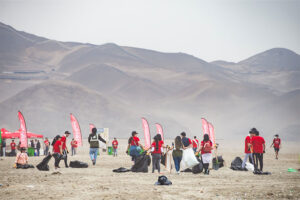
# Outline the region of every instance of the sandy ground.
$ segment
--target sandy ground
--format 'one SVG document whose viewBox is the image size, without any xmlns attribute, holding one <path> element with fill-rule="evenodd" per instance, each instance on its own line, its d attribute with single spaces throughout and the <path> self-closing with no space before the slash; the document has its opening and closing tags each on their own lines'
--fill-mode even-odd
<svg viewBox="0 0 300 200">
<path fill-rule="evenodd" d="M 291 173 L 286 171 L 289 168 L 300 168 L 298 157 L 300 152 L 299 145 L 295 144 L 286 144 L 280 153 L 279 161 L 274 159 L 273 151 L 270 147 L 265 155 L 264 163 L 265 163 L 264 171 L 269 171 L 273 175 L 262 176 L 254 175 L 250 172 L 240 172 L 229 169 L 231 161 L 237 156 L 243 156 L 243 147 L 235 145 L 220 145 L 219 154 L 223 155 L 227 165 L 217 171 L 212 170 L 209 176 L 202 174 L 181 173 L 179 176 L 173 172 L 170 174 L 167 172 L 163 173 L 174 183 L 170 186 L 155 186 L 158 177 L 158 173 L 134 173 L 130 172 L 119 174 L 111 172 L 112 170 L 121 167 L 130 168 L 132 164 L 129 156 L 125 155 L 126 139 L 120 142 L 119 156 L 114 158 L 102 152 L 95 166 L 91 165 L 88 154 L 88 146 L 86 141 L 84 147 L 78 148 L 78 155 L 72 157 L 69 154 L 69 160 L 79 160 L 89 163 L 89 168 L 84 169 L 64 168 L 63 162 L 61 162 L 60 174 L 52 174 L 54 171 L 54 160 L 52 159 L 49 164 L 51 169 L 47 172 L 42 172 L 35 169 L 29 169 L 25 170 L 12 168 L 15 158 L 0 158 L 0 165 L 0 199 L 101 199 L 200 199 L 300 199 L 300 172 Z M 43 157 L 30 157 L 30 163 L 35 165 L 43 159 Z M 151 165 L 148 170 L 151 171 Z"/>
</svg>

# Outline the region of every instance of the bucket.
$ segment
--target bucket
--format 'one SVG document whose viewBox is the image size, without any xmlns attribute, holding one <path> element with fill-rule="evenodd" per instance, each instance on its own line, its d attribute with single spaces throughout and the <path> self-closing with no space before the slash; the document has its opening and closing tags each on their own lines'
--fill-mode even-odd
<svg viewBox="0 0 300 200">
<path fill-rule="evenodd" d="M 27 153 L 28 151 L 28 156 L 34 156 L 35 152 L 35 149 L 31 147 L 29 147 Z"/>
<path fill-rule="evenodd" d="M 108 148 L 108 155 L 113 155 L 113 149 L 110 145 Z"/>
</svg>

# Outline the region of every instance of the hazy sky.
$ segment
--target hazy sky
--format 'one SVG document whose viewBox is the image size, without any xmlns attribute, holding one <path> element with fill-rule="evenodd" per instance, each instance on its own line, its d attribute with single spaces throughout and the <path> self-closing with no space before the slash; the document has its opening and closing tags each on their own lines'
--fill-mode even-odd
<svg viewBox="0 0 300 200">
<path fill-rule="evenodd" d="M 211 61 L 219 59 L 231 61 L 239 61 L 262 51 L 275 47 L 286 47 L 300 54 L 300 1 L 280 0 L 273 1 L 257 0 L 221 0 L 217 1 L 211 0 L 204 1 L 200 0 L 72 0 L 0 0 L 0 21 L 12 26 L 17 29 L 55 40 L 85 42 L 96 44 L 112 42 L 119 45 L 146 48 L 166 52 L 184 52 L 198 57 L 207 61 Z"/>
</svg>

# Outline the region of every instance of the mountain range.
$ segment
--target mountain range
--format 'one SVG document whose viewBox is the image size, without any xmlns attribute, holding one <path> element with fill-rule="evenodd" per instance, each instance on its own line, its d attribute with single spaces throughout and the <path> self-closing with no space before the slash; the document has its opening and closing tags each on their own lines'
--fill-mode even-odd
<svg viewBox="0 0 300 200">
<path fill-rule="evenodd" d="M 299 140 L 300 120 L 300 55 L 288 49 L 282 48 L 275 48 L 262 52 L 236 63 L 219 60 L 210 63 L 196 57 L 183 53 L 166 53 L 134 47 L 121 46 L 111 43 L 100 45 L 56 41 L 17 30 L 0 22 L 0 125 L 9 130 L 16 130 L 20 127 L 17 117 L 17 110 L 21 110 L 26 120 L 28 130 L 50 137 L 71 129 L 69 114 L 73 113 L 79 121 L 84 138 L 89 134 L 89 123 L 93 123 L 98 127 L 109 127 L 111 135 L 120 138 L 128 138 L 132 130 L 137 130 L 143 138 L 142 132 L 141 117 L 145 117 L 149 120 L 152 136 L 156 132 L 154 122 L 162 123 L 167 138 L 173 138 L 184 130 L 190 138 L 195 135 L 201 138 L 201 116 L 214 123 L 217 141 L 225 138 L 240 139 L 247 135 L 250 128 L 257 127 L 266 138 L 271 138 L 277 133 L 287 140 Z"/>
</svg>

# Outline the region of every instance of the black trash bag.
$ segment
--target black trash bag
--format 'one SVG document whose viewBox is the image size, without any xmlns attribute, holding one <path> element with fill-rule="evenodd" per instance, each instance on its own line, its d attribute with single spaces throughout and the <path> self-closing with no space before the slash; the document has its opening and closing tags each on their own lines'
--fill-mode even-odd
<svg viewBox="0 0 300 200">
<path fill-rule="evenodd" d="M 166 154 L 162 154 L 161 157 L 161 164 L 165 166 Z"/>
<path fill-rule="evenodd" d="M 187 169 L 180 171 L 183 172 L 191 172 L 193 171 L 189 168 L 185 168 Z"/>
<path fill-rule="evenodd" d="M 229 167 L 233 170 L 245 171 L 246 170 L 242 168 L 242 162 L 243 162 L 241 158 L 240 157 L 236 157 L 231 163 L 231 167 Z"/>
<path fill-rule="evenodd" d="M 17 169 L 23 169 L 34 168 L 34 166 L 33 165 L 25 164 L 23 165 L 17 164 Z"/>
<path fill-rule="evenodd" d="M 158 179 L 158 181 L 154 184 L 157 185 L 172 185 L 172 182 L 168 180 L 168 178 L 166 176 L 162 175 L 163 176 L 159 176 Z"/>
<path fill-rule="evenodd" d="M 151 163 L 151 159 L 149 155 L 146 154 L 146 152 L 143 152 L 140 156 L 136 158 L 135 164 L 132 166 L 131 171 L 134 172 L 142 172 L 147 173 L 148 171 L 148 167 Z"/>
<path fill-rule="evenodd" d="M 217 159 L 218 157 L 218 162 L 215 156 L 215 159 L 214 157 L 212 162 L 213 166 L 213 169 L 217 170 L 222 167 L 224 166 L 224 161 L 222 157 L 223 156 L 218 156 Z"/>
<path fill-rule="evenodd" d="M 121 167 L 117 169 L 112 170 L 114 171 L 112 172 L 120 173 L 132 171 L 130 169 L 126 169 L 126 168 Z"/>
<path fill-rule="evenodd" d="M 49 171 L 49 166 L 48 164 L 52 157 L 53 156 L 49 154 L 49 155 L 44 158 L 37 166 L 36 164 L 36 168 L 41 171 Z"/>
<path fill-rule="evenodd" d="M 72 168 L 88 168 L 88 164 L 84 162 L 79 161 L 75 160 L 77 161 L 70 161 L 69 167 L 70 166 Z"/>
<path fill-rule="evenodd" d="M 201 173 L 203 170 L 203 165 L 202 160 L 199 159 L 199 157 L 196 157 L 199 163 L 200 164 L 198 164 L 192 168 L 192 173 L 195 174 Z"/>
</svg>

